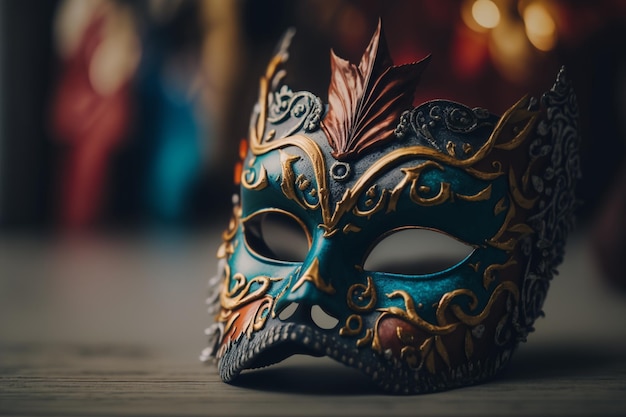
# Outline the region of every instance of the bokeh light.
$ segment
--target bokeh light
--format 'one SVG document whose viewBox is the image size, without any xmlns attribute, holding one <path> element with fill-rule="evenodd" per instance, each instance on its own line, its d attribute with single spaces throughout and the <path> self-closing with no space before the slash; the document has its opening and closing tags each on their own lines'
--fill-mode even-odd
<svg viewBox="0 0 626 417">
<path fill-rule="evenodd" d="M 548 51 L 554 48 L 557 39 L 556 32 L 556 25 L 551 15 L 544 4 L 537 2 L 533 2 L 523 9 L 523 18 L 525 26 L 526 34 L 531 43 L 538 49 L 542 51 Z"/>
<path fill-rule="evenodd" d="M 500 12 L 497 5 L 493 1 L 489 0 L 478 0 L 473 3 L 471 10 L 473 19 L 481 26 L 485 28 L 490 29 L 495 28 L 500 22 Z"/>
</svg>

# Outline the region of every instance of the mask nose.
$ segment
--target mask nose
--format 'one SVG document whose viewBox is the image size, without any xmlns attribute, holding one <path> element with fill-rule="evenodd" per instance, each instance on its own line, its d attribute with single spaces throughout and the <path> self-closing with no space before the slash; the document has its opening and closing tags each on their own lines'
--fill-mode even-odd
<svg viewBox="0 0 626 417">
<path fill-rule="evenodd" d="M 316 256 L 310 263 L 307 269 L 302 272 L 291 289 L 290 294 L 301 292 L 307 293 L 306 289 L 301 289 L 305 284 L 310 283 L 315 289 L 315 290 L 325 294 L 332 295 L 336 292 L 335 288 L 321 277 L 319 269 L 319 260 Z"/>
<path fill-rule="evenodd" d="M 323 306 L 327 305 L 337 291 L 332 285 L 320 272 L 320 262 L 318 256 L 308 258 L 305 262 L 293 275 L 290 284 L 285 293 L 276 300 L 275 312 L 280 320 L 293 322 L 308 323 L 312 322 L 318 327 L 324 329 L 331 329 L 337 326 L 339 320 L 335 317 Z"/>
</svg>

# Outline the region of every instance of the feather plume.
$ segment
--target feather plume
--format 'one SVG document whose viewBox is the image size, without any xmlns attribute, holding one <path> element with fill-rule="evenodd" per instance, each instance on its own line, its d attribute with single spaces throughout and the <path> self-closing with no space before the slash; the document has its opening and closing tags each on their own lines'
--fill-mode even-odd
<svg viewBox="0 0 626 417">
<path fill-rule="evenodd" d="M 417 62 L 399 66 L 393 66 L 382 31 L 380 20 L 377 29 L 357 66 L 337 56 L 331 50 L 331 79 L 328 96 L 329 110 L 322 124 L 335 158 L 344 160 L 392 137 L 402 112 L 412 107 L 414 92 L 421 74 L 430 57 Z"/>
</svg>

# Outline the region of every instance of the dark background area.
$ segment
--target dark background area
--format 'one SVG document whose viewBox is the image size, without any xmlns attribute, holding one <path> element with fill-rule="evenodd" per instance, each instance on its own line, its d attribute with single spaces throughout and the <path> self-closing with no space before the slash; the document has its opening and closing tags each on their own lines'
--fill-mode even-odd
<svg viewBox="0 0 626 417">
<path fill-rule="evenodd" d="M 328 51 L 331 46 L 338 54 L 356 62 L 381 16 L 392 54 L 398 63 L 419 59 L 430 53 L 434 56 L 417 90 L 416 101 L 438 98 L 448 98 L 501 113 L 526 92 L 537 96 L 550 87 L 560 65 L 566 65 L 578 95 L 581 113 L 582 157 L 584 177 L 580 185 L 580 196 L 584 202 L 579 217 L 583 224 L 592 224 L 610 194 L 625 191 L 615 183 L 625 155 L 626 71 L 625 25 L 626 7 L 620 1 L 543 1 L 556 16 L 558 37 L 555 47 L 548 52 L 538 51 L 521 56 L 528 60 L 523 76 L 509 77 L 502 71 L 487 44 L 490 34 L 473 32 L 465 26 L 460 12 L 466 2 L 454 1 L 300 1 L 270 0 L 266 1 L 233 1 L 234 19 L 228 23 L 236 37 L 225 49 L 211 52 L 213 61 L 238 53 L 239 60 L 232 60 L 233 78 L 223 89 L 228 98 L 220 101 L 220 119 L 207 139 L 213 153 L 195 172 L 181 210 L 174 218 L 162 222 L 141 200 L 141 190 L 149 179 L 139 181 L 151 143 L 137 139 L 153 121 L 145 118 L 134 118 L 122 144 L 111 152 L 108 169 L 108 184 L 98 214 L 83 227 L 111 229 L 128 226 L 133 230 L 164 223 L 187 230 L 201 227 L 228 212 L 232 187 L 232 167 L 236 160 L 239 140 L 246 137 L 249 113 L 256 99 L 258 79 L 270 57 L 275 44 L 285 29 L 293 25 L 298 31 L 292 47 L 290 75 L 294 89 L 306 89 L 325 97 L 329 78 Z M 3 231 L 58 232 L 65 230 L 59 214 L 60 178 L 68 145 L 56 140 L 50 126 L 51 100 L 59 78 L 60 59 L 54 45 L 53 21 L 60 2 L 47 0 L 9 1 L 0 2 L 1 85 L 0 154 L 0 226 Z M 186 1 L 187 12 L 176 12 L 178 21 L 164 29 L 165 37 L 182 40 L 176 46 L 203 54 L 203 45 L 219 24 L 198 18 L 201 2 Z M 137 21 L 142 22 L 142 2 L 131 2 Z M 514 16 L 522 2 L 502 1 Z M 211 94 L 211 85 L 205 88 Z"/>
</svg>

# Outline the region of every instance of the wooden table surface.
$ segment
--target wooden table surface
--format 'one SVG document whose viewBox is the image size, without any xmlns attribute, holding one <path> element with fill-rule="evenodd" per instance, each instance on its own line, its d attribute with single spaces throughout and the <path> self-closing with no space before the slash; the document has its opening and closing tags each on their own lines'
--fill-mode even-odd
<svg viewBox="0 0 626 417">
<path fill-rule="evenodd" d="M 604 285 L 593 264 L 583 232 L 570 239 L 566 260 L 552 286 L 545 307 L 546 317 L 537 321 L 536 330 L 515 355 L 509 369 L 497 381 L 441 393 L 416 396 L 381 395 L 359 373 L 325 358 L 294 357 L 276 366 L 243 374 L 237 387 L 221 383 L 213 367 L 201 364 L 197 358 L 206 341 L 202 330 L 209 324 L 204 305 L 206 279 L 215 272 L 219 233 L 210 231 L 200 236 L 177 235 L 152 237 L 59 239 L 12 236 L 0 237 L 0 415 L 67 416 L 104 416 L 108 415 L 175 416 L 199 415 L 302 416 L 348 415 L 363 416 L 626 416 L 626 294 L 617 294 Z"/>
</svg>

